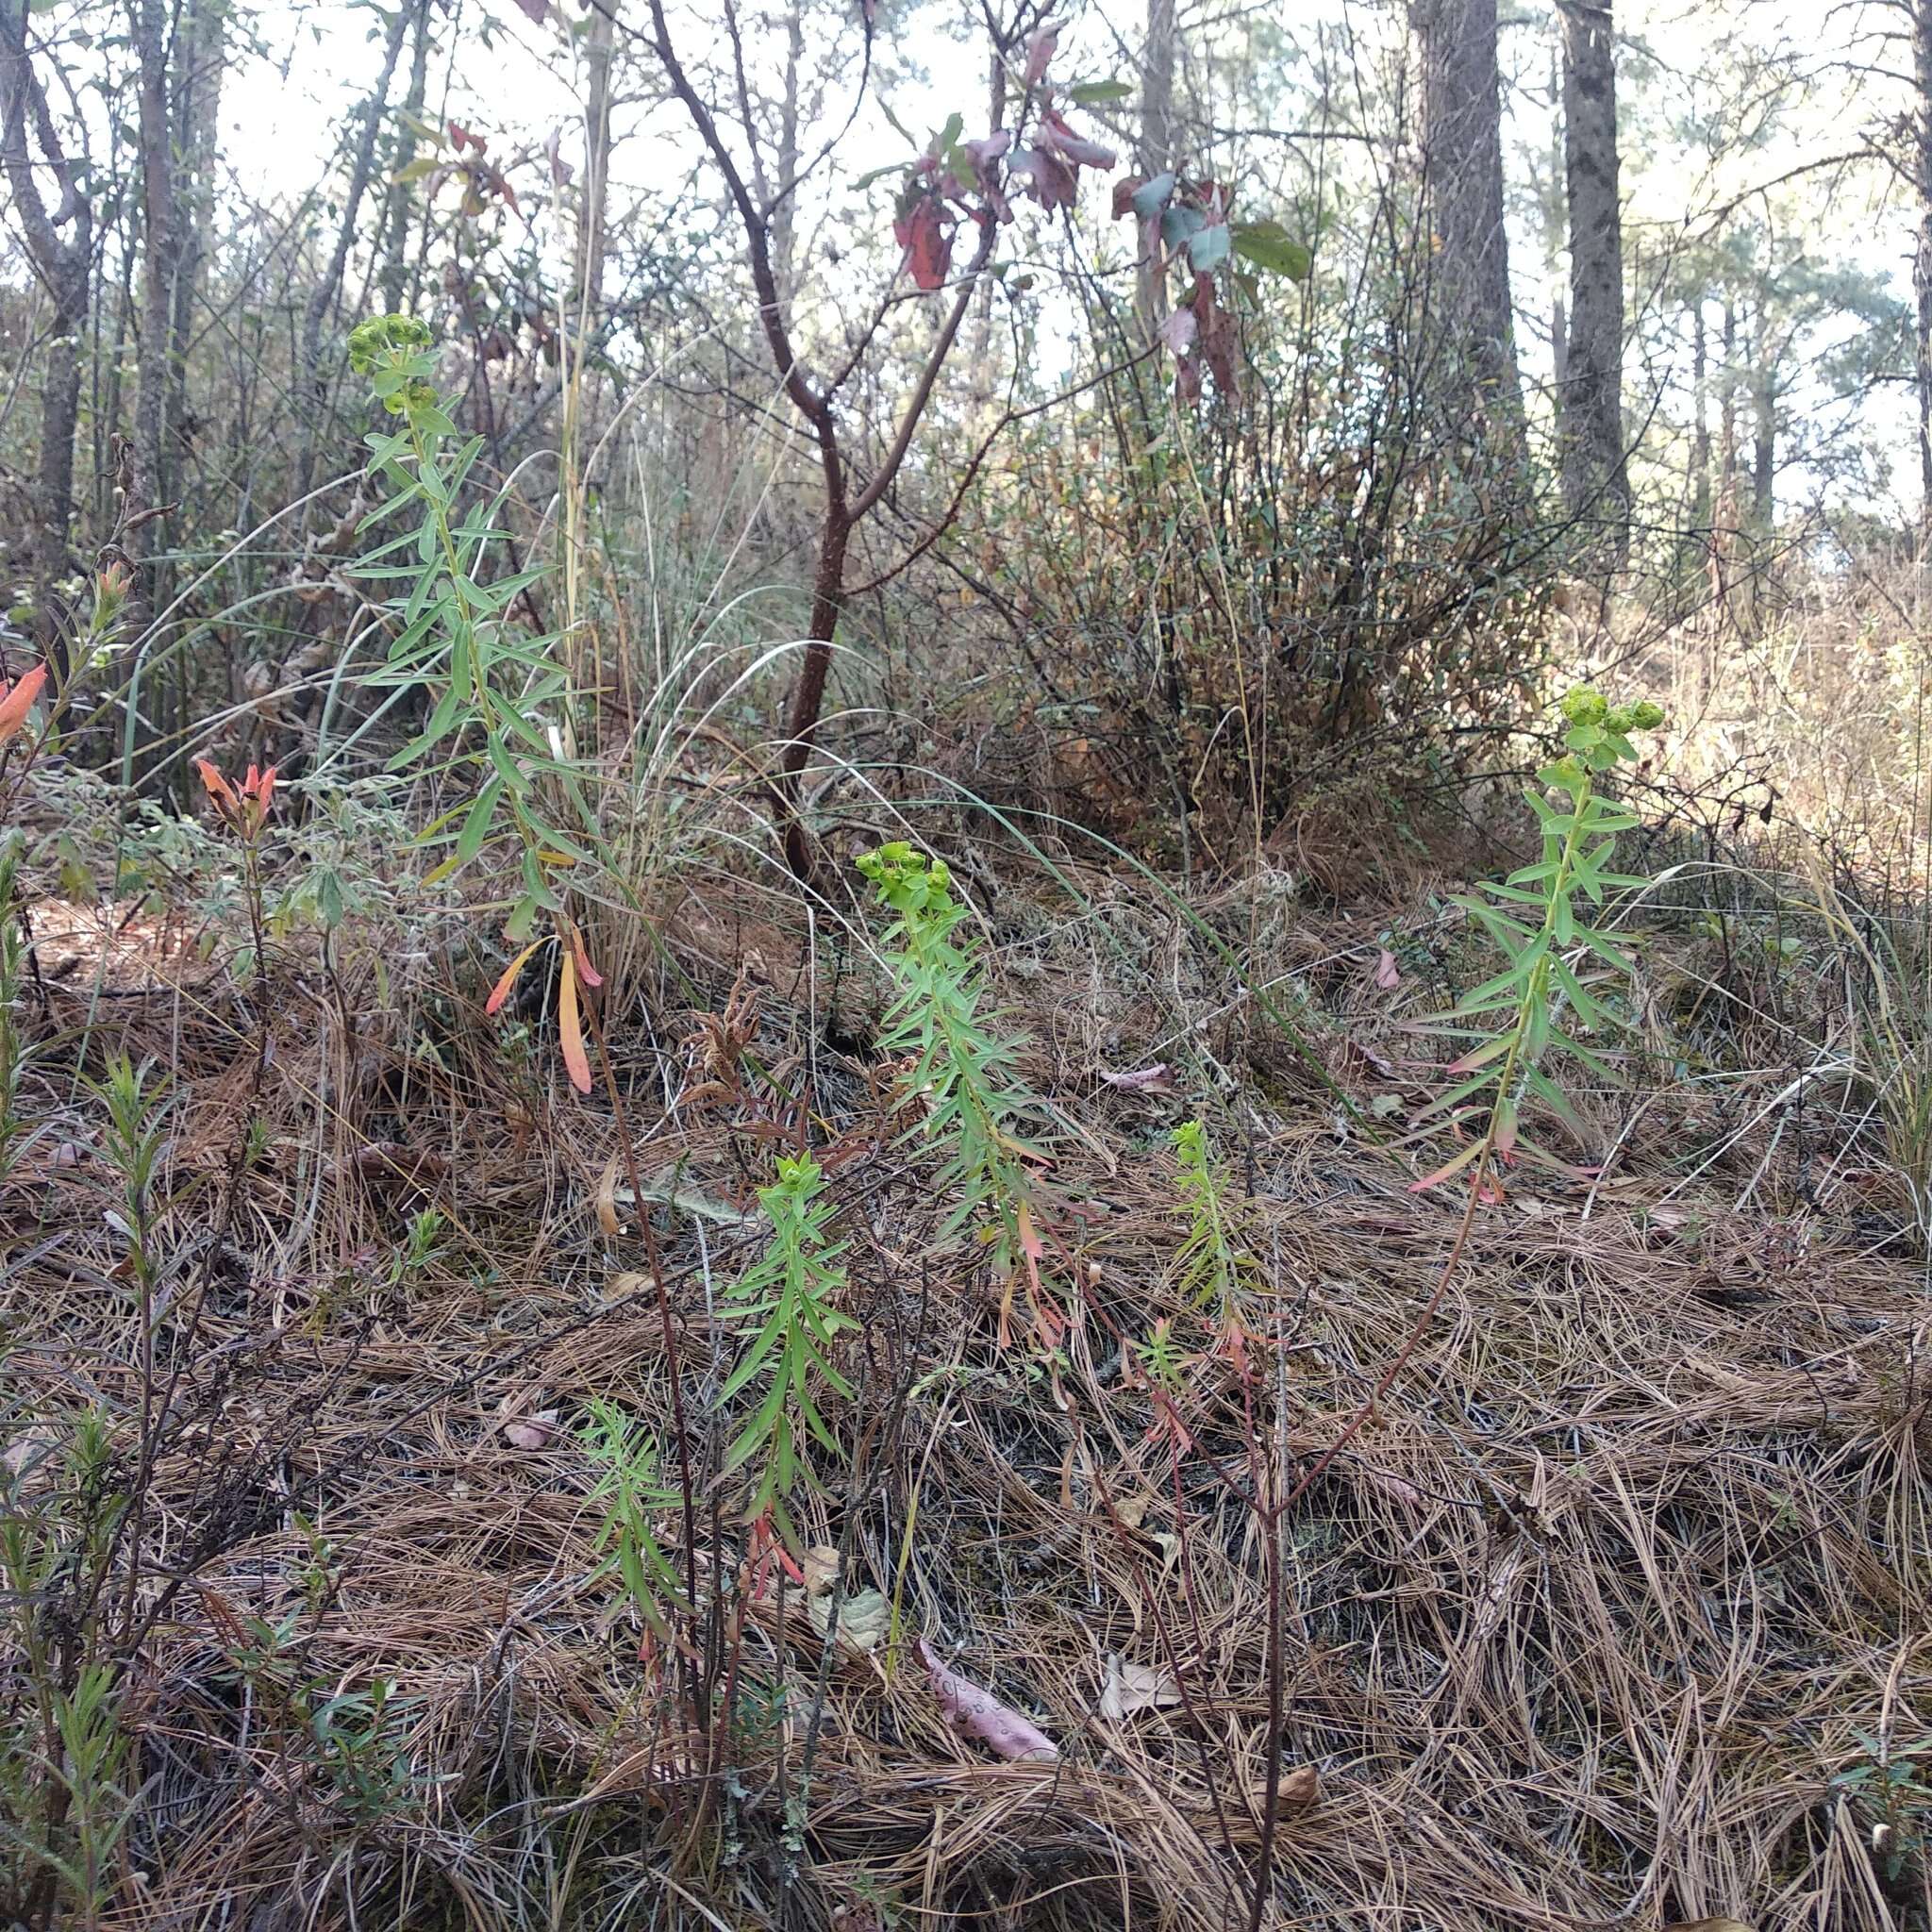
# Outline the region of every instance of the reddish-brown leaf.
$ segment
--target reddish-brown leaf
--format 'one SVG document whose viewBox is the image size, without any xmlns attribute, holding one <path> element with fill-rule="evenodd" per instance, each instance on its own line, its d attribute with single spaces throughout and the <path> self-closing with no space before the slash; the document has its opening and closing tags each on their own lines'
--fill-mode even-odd
<svg viewBox="0 0 1932 1932">
<path fill-rule="evenodd" d="M 1050 22 L 1041 25 L 1027 42 L 1024 85 L 1030 89 L 1042 79 L 1057 49 L 1058 33 L 1058 25 Z"/>
<path fill-rule="evenodd" d="M 910 271 L 916 287 L 925 292 L 942 288 L 950 269 L 953 237 L 951 228 L 943 219 L 937 200 L 928 195 L 920 195 L 894 224 L 894 235 L 905 250 L 905 265 Z"/>
<path fill-rule="evenodd" d="M 558 1024 L 561 1051 L 572 1084 L 579 1092 L 590 1093 L 592 1082 L 582 1031 L 575 956 L 567 950 L 563 957 L 559 984 Z"/>
</svg>

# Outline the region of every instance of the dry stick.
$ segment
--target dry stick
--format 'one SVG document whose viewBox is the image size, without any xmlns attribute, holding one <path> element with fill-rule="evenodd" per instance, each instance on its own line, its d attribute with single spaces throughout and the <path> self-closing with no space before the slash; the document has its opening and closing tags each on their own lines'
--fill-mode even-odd
<svg viewBox="0 0 1932 1932">
<path fill-rule="evenodd" d="M 626 1113 L 594 999 L 586 999 L 584 1008 L 598 1053 L 627 1180 L 631 1190 L 658 1316 L 670 1386 L 670 1401 L 678 1457 L 680 1504 L 690 1615 L 695 1620 L 698 1610 L 694 1481 L 681 1381 L 681 1367 L 675 1323 L 647 1197 L 636 1161 Z M 680 1645 L 687 1679 L 687 1690 L 694 1713 L 701 1708 L 698 1699 L 702 1686 L 695 1673 L 695 1657 Z M 707 1804 L 708 1780 L 700 1789 L 700 1818 Z"/>
<path fill-rule="evenodd" d="M 1270 1596 L 1269 1662 L 1268 1666 L 1271 1734 L 1254 1897 L 1248 1932 L 1260 1932 L 1269 1893 L 1274 1835 L 1278 1817 L 1280 1775 L 1279 1727 L 1283 1713 L 1280 1670 L 1281 1633 L 1278 1579 L 1278 1527 L 1288 1509 L 1310 1490 L 1354 1436 L 1366 1424 L 1412 1357 L 1436 1312 L 1461 1258 L 1489 1174 L 1496 1133 L 1496 1119 L 1492 1108 L 1457 1230 L 1435 1285 L 1399 1350 L 1368 1397 L 1336 1439 L 1279 1503 L 1261 1509 L 1269 1536 Z"/>
</svg>

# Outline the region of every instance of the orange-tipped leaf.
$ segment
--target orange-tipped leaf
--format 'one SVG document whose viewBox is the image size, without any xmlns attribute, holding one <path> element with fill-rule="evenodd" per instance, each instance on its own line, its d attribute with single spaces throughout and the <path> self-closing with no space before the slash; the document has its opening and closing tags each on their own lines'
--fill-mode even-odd
<svg viewBox="0 0 1932 1932">
<path fill-rule="evenodd" d="M 563 957 L 559 990 L 558 1021 L 562 1055 L 573 1085 L 579 1092 L 588 1093 L 591 1091 L 591 1076 L 581 1028 L 575 961 L 573 952 L 566 951 Z"/>
<path fill-rule="evenodd" d="M 28 672 L 10 687 L 0 681 L 0 743 L 4 743 L 18 732 L 45 684 L 48 676 L 48 668 L 42 663 Z"/>
<path fill-rule="evenodd" d="M 494 1016 L 505 1003 L 525 965 L 543 941 L 532 941 L 514 958 L 496 983 L 486 1003 L 485 1011 L 488 1016 Z"/>
</svg>

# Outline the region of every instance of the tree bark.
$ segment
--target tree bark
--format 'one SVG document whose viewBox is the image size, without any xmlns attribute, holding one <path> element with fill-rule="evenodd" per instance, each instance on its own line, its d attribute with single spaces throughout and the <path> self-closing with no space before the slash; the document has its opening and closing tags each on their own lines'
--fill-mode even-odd
<svg viewBox="0 0 1932 1932">
<path fill-rule="evenodd" d="M 182 251 L 175 185 L 174 130 L 171 114 L 169 9 L 165 0 L 129 0 L 129 20 L 138 63 L 137 92 L 143 234 L 142 275 L 137 352 L 138 396 L 120 542 L 136 570 L 128 606 L 137 631 L 168 601 L 171 575 L 161 561 L 147 570 L 159 526 L 165 524 L 174 472 L 167 440 L 175 286 Z"/>
<path fill-rule="evenodd" d="M 1777 412 L 1773 372 L 1767 367 L 1755 372 L 1752 386 L 1754 441 L 1752 486 L 1752 525 L 1757 534 L 1769 535 L 1775 519 L 1775 460 Z"/>
<path fill-rule="evenodd" d="M 377 134 L 408 18 L 408 9 L 399 7 L 390 25 L 380 74 L 363 113 L 335 242 L 325 270 L 311 291 L 305 308 L 301 353 L 301 394 L 308 399 L 309 411 L 298 463 L 297 495 L 306 495 L 313 486 L 316 446 L 329 388 L 321 367 L 321 341 L 324 322 L 341 291 L 360 207 L 372 175 Z"/>
<path fill-rule="evenodd" d="M 387 311 L 401 312 L 409 278 L 408 256 L 411 186 L 404 175 L 416 155 L 417 137 L 410 121 L 421 122 L 425 103 L 429 44 L 429 0 L 414 0 L 410 75 L 404 105 L 407 115 L 395 153 L 395 165 L 388 191 L 383 219 L 384 253 L 379 283 Z"/>
<path fill-rule="evenodd" d="M 74 467 L 81 372 L 81 341 L 89 317 L 92 255 L 92 207 L 78 188 L 75 163 L 66 155 L 31 64 L 26 42 L 26 0 L 0 0 L 0 161 L 36 274 L 52 301 L 55 315 L 42 375 L 39 456 L 31 561 L 37 643 L 50 658 L 60 655 L 61 625 L 54 587 L 67 574 L 74 510 Z M 30 151 L 36 142 L 60 191 L 60 201 L 51 213 L 41 192 Z"/>
<path fill-rule="evenodd" d="M 1150 178 L 1174 167 L 1173 101 L 1176 49 L 1176 0 L 1147 0 L 1147 27 L 1142 92 L 1141 172 Z M 1151 247 L 1137 273 L 1137 308 L 1145 342 L 1154 341 L 1168 311 L 1165 283 Z"/>
<path fill-rule="evenodd" d="M 179 56 L 175 60 L 175 100 L 172 117 L 175 134 L 180 252 L 174 281 L 169 347 L 170 389 L 167 420 L 175 446 L 169 456 L 175 461 L 185 458 L 192 427 L 188 401 L 188 357 L 194 309 L 199 299 L 213 222 L 215 164 L 218 149 L 218 121 L 230 0 L 192 0 L 182 21 Z"/>
<path fill-rule="evenodd" d="M 1919 203 L 1919 220 L 1913 275 L 1916 311 L 1915 366 L 1922 493 L 1918 553 L 1922 566 L 1932 562 L 1932 0 L 1912 0 L 1915 90 L 1913 158 Z"/>
<path fill-rule="evenodd" d="M 1712 523 L 1711 440 L 1708 417 L 1708 350 L 1703 299 L 1701 294 L 1692 305 L 1692 372 L 1694 420 L 1691 457 L 1691 497 L 1693 527 L 1707 535 Z"/>
<path fill-rule="evenodd" d="M 1415 0 L 1413 14 L 1422 46 L 1424 195 L 1438 249 L 1437 309 L 1447 340 L 1440 388 L 1456 427 L 1475 444 L 1498 444 L 1511 456 L 1521 448 L 1521 393 L 1515 356 L 1504 206 L 1497 0 Z"/>
<path fill-rule="evenodd" d="M 1565 167 L 1571 256 L 1569 344 L 1562 414 L 1562 484 L 1566 513 L 1574 521 L 1594 526 L 1602 540 L 1591 546 L 1599 559 L 1620 568 L 1628 558 L 1630 495 L 1622 407 L 1624 304 L 1613 25 L 1609 0 L 1559 0 L 1564 53 Z"/>
<path fill-rule="evenodd" d="M 611 75 L 614 48 L 614 16 L 619 8 L 615 0 L 608 8 L 596 7 L 591 10 L 585 46 L 587 91 L 585 116 L 585 162 L 578 213 L 577 258 L 577 302 L 585 332 L 593 331 L 602 304 L 608 199 L 608 190 L 611 145 Z"/>
</svg>

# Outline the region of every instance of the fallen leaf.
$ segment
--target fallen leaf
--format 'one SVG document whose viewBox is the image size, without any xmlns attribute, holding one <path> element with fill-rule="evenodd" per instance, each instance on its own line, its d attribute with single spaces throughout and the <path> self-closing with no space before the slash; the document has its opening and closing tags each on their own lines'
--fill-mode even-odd
<svg viewBox="0 0 1932 1932">
<path fill-rule="evenodd" d="M 975 1738 L 1009 1762 L 1058 1758 L 1057 1746 L 1028 1720 L 945 1665 L 923 1638 L 918 1647 L 941 1708 L 949 1721 L 964 1733 Z"/>
<path fill-rule="evenodd" d="M 621 1151 L 613 1151 L 601 1175 L 595 1197 L 596 1217 L 601 1230 L 607 1237 L 615 1238 L 623 1233 L 623 1224 L 618 1214 L 616 1201 L 617 1181 L 621 1167 Z"/>
<path fill-rule="evenodd" d="M 1153 1667 L 1124 1662 L 1111 1654 L 1108 1659 L 1107 1674 L 1097 1707 L 1099 1716 L 1119 1722 L 1140 1711 L 1168 1707 L 1183 1703 L 1181 1690 L 1174 1673 L 1163 1665 Z"/>
<path fill-rule="evenodd" d="M 1277 1784 L 1276 1798 L 1278 1807 L 1303 1808 L 1314 1802 L 1319 1792 L 1319 1776 L 1315 1767 L 1305 1765 L 1287 1772 Z"/>
<path fill-rule="evenodd" d="M 1752 1927 L 1733 1918 L 1720 1915 L 1688 1922 L 1677 1922 L 1664 1928 L 1664 1932 L 1754 1932 Z"/>
<path fill-rule="evenodd" d="M 1171 1068 L 1165 1063 L 1156 1063 L 1147 1067 L 1128 1072 L 1111 1072 L 1102 1069 L 1099 1075 L 1104 1083 L 1124 1091 L 1140 1091 L 1157 1092 L 1171 1092 L 1174 1086 Z"/>
<path fill-rule="evenodd" d="M 535 1452 L 548 1447 L 557 1438 L 558 1410 L 547 1409 L 523 1419 L 506 1424 L 502 1431 L 506 1441 L 518 1449 Z"/>
<path fill-rule="evenodd" d="M 1394 990 L 1401 982 L 1401 974 L 1392 953 L 1384 948 L 1379 951 L 1377 962 L 1374 976 L 1375 986 L 1386 991 Z"/>
<path fill-rule="evenodd" d="M 804 1586 L 808 1596 L 818 1596 L 830 1591 L 836 1579 L 839 1563 L 839 1550 L 835 1544 L 815 1544 L 808 1547 L 801 1559 Z"/>
<path fill-rule="evenodd" d="M 891 1627 L 891 1610 L 888 1601 L 877 1590 L 866 1589 L 848 1594 L 839 1607 L 838 1641 L 841 1646 L 856 1654 L 868 1654 L 878 1648 Z M 823 1639 L 831 1625 L 832 1595 L 829 1590 L 808 1596 L 808 1611 L 814 1628 Z"/>
</svg>

